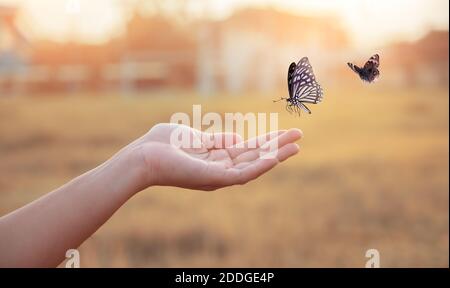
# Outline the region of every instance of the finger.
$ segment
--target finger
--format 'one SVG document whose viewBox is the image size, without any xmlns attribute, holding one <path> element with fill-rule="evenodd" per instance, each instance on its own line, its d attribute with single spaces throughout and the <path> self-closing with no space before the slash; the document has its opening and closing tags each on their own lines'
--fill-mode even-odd
<svg viewBox="0 0 450 288">
<path fill-rule="evenodd" d="M 269 133 L 256 137 L 253 138 L 241 143 L 237 143 L 237 144 L 231 147 L 227 148 L 227 150 L 229 154 L 232 159 L 243 153 L 252 150 L 250 149 L 255 149 L 272 139 L 286 132 L 286 130 L 282 130 L 278 131 L 273 131 Z"/>
<path fill-rule="evenodd" d="M 265 159 L 258 159 L 252 162 L 241 163 L 231 168 L 227 168 L 221 163 L 215 162 L 209 163 L 207 168 L 204 174 L 204 178 L 209 180 L 205 182 L 205 187 L 212 187 L 204 190 L 213 190 L 222 187 L 238 184 L 244 184 L 257 178 L 271 169 L 279 163 L 284 161 L 299 152 L 299 146 L 294 143 L 289 143 L 278 150 L 273 158 Z"/>
<path fill-rule="evenodd" d="M 301 130 L 297 129 L 291 129 L 284 133 L 278 137 L 267 142 L 263 145 L 261 147 L 262 150 L 266 150 L 269 148 L 279 148 L 284 146 L 288 144 L 288 143 L 292 143 L 302 138 L 303 134 Z"/>
<path fill-rule="evenodd" d="M 209 149 L 221 149 L 235 145 L 243 141 L 242 137 L 239 134 L 235 133 L 202 133 L 202 141 L 206 148 Z"/>
<path fill-rule="evenodd" d="M 268 142 L 261 147 L 261 149 L 255 149 L 244 152 L 239 155 L 233 159 L 233 164 L 238 164 L 253 161 L 261 157 L 262 153 L 266 153 L 273 152 L 278 149 L 289 143 L 293 142 L 301 138 L 301 131 L 297 129 L 292 129 L 282 134 L 278 137 Z M 263 146 L 267 145 L 267 147 Z"/>
<path fill-rule="evenodd" d="M 277 154 L 277 158 L 279 162 L 282 162 L 295 155 L 299 152 L 300 148 L 298 144 L 294 143 L 289 143 L 278 150 Z"/>
<path fill-rule="evenodd" d="M 273 158 L 269 159 L 259 159 L 242 168 L 238 178 L 236 180 L 236 184 L 244 184 L 259 177 L 261 175 L 265 173 L 274 167 L 278 164 L 278 159 L 276 158 Z"/>
<path fill-rule="evenodd" d="M 271 169 L 279 163 L 284 161 L 299 152 L 299 146 L 294 143 L 289 143 L 277 151 L 275 157 L 267 159 L 259 159 L 252 162 L 241 163 L 232 168 L 226 168 L 222 163 L 209 163 L 204 175 L 207 180 L 205 187 L 215 187 L 213 190 L 219 187 L 223 187 L 238 184 L 244 184 L 257 178 Z"/>
<path fill-rule="evenodd" d="M 248 182 L 257 178 L 268 171 L 274 167 L 280 162 L 282 162 L 299 152 L 299 146 L 294 143 L 290 143 L 277 150 L 275 157 L 267 159 L 260 159 L 256 160 L 248 165 L 242 162 L 242 166 L 240 176 L 238 180 L 240 184 L 244 184 Z"/>
<path fill-rule="evenodd" d="M 227 186 L 234 185 L 236 182 L 241 172 L 239 169 L 227 167 L 224 163 L 218 162 L 210 162 L 207 164 L 207 168 L 204 172 L 202 176 L 206 181 L 205 186 L 215 187 L 218 186 L 223 186 L 221 187 Z"/>
<path fill-rule="evenodd" d="M 244 168 L 248 166 L 252 165 L 252 162 L 243 162 L 241 163 L 236 164 L 235 163 L 234 168 L 242 170 Z"/>
<path fill-rule="evenodd" d="M 241 164 L 251 162 L 259 158 L 260 156 L 260 149 L 253 149 L 246 152 L 244 152 L 233 159 L 232 158 L 234 165 Z"/>
</svg>

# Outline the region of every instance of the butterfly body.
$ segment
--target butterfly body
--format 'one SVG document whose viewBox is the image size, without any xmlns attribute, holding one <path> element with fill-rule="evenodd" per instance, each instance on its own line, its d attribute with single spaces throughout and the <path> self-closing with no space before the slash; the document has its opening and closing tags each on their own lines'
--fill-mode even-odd
<svg viewBox="0 0 450 288">
<path fill-rule="evenodd" d="M 289 98 L 282 98 L 279 100 L 286 100 L 286 109 L 290 112 L 294 112 L 300 114 L 301 109 L 311 115 L 310 109 L 304 103 L 316 104 L 322 101 L 323 95 L 323 91 L 320 85 L 316 81 L 312 68 L 307 57 L 303 57 L 297 64 L 293 62 L 289 66 L 287 79 L 288 85 Z"/>
<path fill-rule="evenodd" d="M 379 67 L 379 55 L 375 54 L 365 63 L 364 67 L 358 67 L 358 66 L 351 63 L 347 63 L 350 68 L 356 73 L 357 73 L 362 80 L 371 83 L 375 81 L 379 78 L 380 73 L 378 69 Z"/>
</svg>

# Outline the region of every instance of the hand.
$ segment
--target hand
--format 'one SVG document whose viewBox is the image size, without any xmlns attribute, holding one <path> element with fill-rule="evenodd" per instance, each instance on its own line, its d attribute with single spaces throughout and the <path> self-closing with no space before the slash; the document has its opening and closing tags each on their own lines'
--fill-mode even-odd
<svg viewBox="0 0 450 288">
<path fill-rule="evenodd" d="M 54 267 L 63 260 L 67 249 L 79 246 L 85 239 L 91 235 L 122 205 L 137 192 L 152 185 L 167 185 L 200 190 L 213 190 L 230 185 L 243 184 L 258 177 L 272 168 L 278 163 L 297 153 L 300 148 L 293 142 L 301 138 L 300 130 L 279 131 L 271 133 L 275 138 L 266 143 L 266 137 L 260 137 L 244 142 L 236 134 L 220 134 L 210 135 L 185 126 L 173 124 L 158 124 L 145 135 L 124 148 L 105 163 L 80 176 L 45 196 L 11 213 L 0 218 L 0 267 Z M 174 141 L 170 141 L 174 131 L 185 131 L 193 143 L 201 144 L 196 148 L 184 148 L 173 145 Z M 262 159 L 259 153 L 276 140 L 278 145 L 271 159 Z"/>
<path fill-rule="evenodd" d="M 295 142 L 301 138 L 302 134 L 300 130 L 294 129 L 287 131 L 277 131 L 249 140 L 243 144 L 240 135 L 230 133 L 210 134 L 199 131 L 183 125 L 173 124 L 158 124 L 134 144 L 142 159 L 144 175 L 146 186 L 154 185 L 173 186 L 185 188 L 209 191 L 228 186 L 245 183 L 258 177 L 271 169 L 277 164 L 298 153 L 299 147 Z M 171 144 L 171 136 L 175 129 L 186 133 L 191 136 L 191 144 L 195 142 L 199 144 L 198 148 L 183 148 Z M 260 155 L 268 137 L 278 142 L 278 149 L 271 159 L 262 159 Z"/>
</svg>

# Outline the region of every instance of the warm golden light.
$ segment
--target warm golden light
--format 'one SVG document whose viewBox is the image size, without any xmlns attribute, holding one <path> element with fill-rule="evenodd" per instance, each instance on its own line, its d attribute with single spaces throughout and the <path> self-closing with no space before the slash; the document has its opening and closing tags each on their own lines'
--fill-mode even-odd
<svg viewBox="0 0 450 288">
<path fill-rule="evenodd" d="M 123 12 L 120 6 L 115 2 L 104 0 L 88 1 L 90 0 L 69 0 L 65 1 L 51 0 L 26 0 L 24 1 L 9 1 L 10 4 L 16 2 L 17 5 L 22 8 L 20 20 L 23 27 L 35 37 L 44 38 L 48 38 L 61 41 L 72 40 L 80 40 L 86 42 L 101 42 L 106 40 L 115 34 L 120 33 L 123 26 Z"/>
<path fill-rule="evenodd" d="M 14 266 L 22 256 L 47 262 L 54 248 L 73 244 L 65 236 L 87 238 L 86 225 L 76 220 L 87 211 L 89 222 L 106 223 L 78 248 L 82 267 L 364 267 L 375 248 L 382 267 L 449 267 L 449 37 L 448 0 L 53 0 L 0 0 L 0 223 L 0 266 Z M 299 127 L 305 135 L 299 143 L 301 152 L 253 182 L 204 194 L 178 188 L 179 167 L 183 152 L 152 136 L 132 142 L 156 125 L 185 115 L 192 125 L 210 131 L 231 126 L 246 139 L 253 134 L 250 123 L 257 122 L 258 132 Z M 124 182 L 143 188 L 139 183 L 153 175 L 175 180 L 176 187 L 153 187 L 133 197 L 108 221 L 91 217 L 99 206 L 120 207 L 112 198 L 129 199 L 130 192 L 118 197 Z M 51 194 L 41 199 L 29 225 L 13 224 L 2 217 L 28 204 L 81 174 L 85 174 L 64 187 L 75 185 L 86 191 Z M 295 91 L 289 83 L 289 66 L 307 56 L 311 67 Z M 287 101 L 273 101 L 289 95 L 304 101 L 313 114 L 296 115 Z M 34 245 L 38 236 L 28 234 L 38 230 L 56 238 L 45 242 L 49 249 L 44 258 L 33 256 L 44 251 Z M 323 90 L 321 103 L 310 105 L 316 98 L 312 74 Z M 248 120 L 244 130 L 227 124 L 229 118 Z M 61 199 L 70 196 L 66 205 L 45 204 L 42 199 Z M 104 174 L 112 162 L 119 166 L 110 182 Z M 378 74 L 366 62 L 373 54 L 378 54 Z M 5 227 L 26 242 L 11 241 L 10 235 L 3 237 Z M 49 207 L 57 207 L 50 220 L 40 220 Z M 369 75 L 379 75 L 377 83 L 362 82 L 361 75 L 367 79 Z M 201 178 L 206 174 L 200 171 L 182 179 Z M 273 115 L 278 118 L 278 128 L 270 126 Z M 242 156 L 222 163 L 241 163 Z M 145 165 L 154 154 L 157 165 Z M 152 141 L 140 149 L 135 148 L 148 138 Z M 206 153 L 188 156 L 200 161 Z M 145 171 L 133 178 L 126 172 Z M 162 169 L 162 162 L 171 164 L 173 169 Z M 13 256 L 3 258 L 5 249 Z M 205 181 L 209 188 L 217 181 Z M 89 183 L 101 188 L 100 194 Z"/>
<path fill-rule="evenodd" d="M 240 1 L 235 0 L 223 1 L 202 1 L 198 0 L 182 1 L 120 1 L 98 0 L 94 1 L 84 0 L 0 0 L 0 4 L 16 5 L 22 8 L 21 23 L 29 32 L 37 37 L 45 37 L 58 40 L 81 40 L 89 42 L 101 42 L 113 35 L 121 33 L 130 11 L 136 9 L 140 11 L 161 12 L 177 17 L 182 13 L 191 19 L 202 17 L 224 18 L 237 9 L 249 6 L 267 6 L 304 15 L 337 15 L 351 34 L 352 40 L 356 46 L 362 48 L 376 47 L 396 39 L 416 40 L 422 36 L 430 29 L 448 29 L 449 7 L 449 2 L 445 0 L 405 0 L 391 1 L 387 0 L 375 1 L 370 0 L 316 1 L 311 0 L 295 1 L 250 0 Z M 67 8 L 71 1 L 80 10 L 76 13 L 71 13 Z"/>
</svg>

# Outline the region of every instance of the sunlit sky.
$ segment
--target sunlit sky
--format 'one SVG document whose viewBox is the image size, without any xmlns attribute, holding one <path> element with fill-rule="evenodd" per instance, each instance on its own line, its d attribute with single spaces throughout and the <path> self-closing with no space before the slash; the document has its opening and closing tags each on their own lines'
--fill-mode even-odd
<svg viewBox="0 0 450 288">
<path fill-rule="evenodd" d="M 448 29 L 449 23 L 449 0 L 291 0 L 181 0 L 42 0 L 0 0 L 0 5 L 14 5 L 22 8 L 20 23 L 23 30 L 33 37 L 48 38 L 62 41 L 75 38 L 87 42 L 98 42 L 106 40 L 113 35 L 122 32 L 126 20 L 137 5 L 140 11 L 162 11 L 176 15 L 182 10 L 191 18 L 207 17 L 219 19 L 227 17 L 236 9 L 249 6 L 258 7 L 272 7 L 301 15 L 318 16 L 336 15 L 341 19 L 344 26 L 350 34 L 355 45 L 359 47 L 376 47 L 395 40 L 414 40 L 422 36 L 431 29 Z"/>
</svg>

